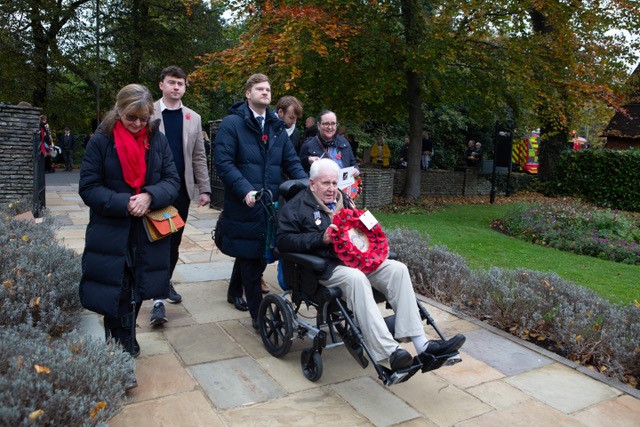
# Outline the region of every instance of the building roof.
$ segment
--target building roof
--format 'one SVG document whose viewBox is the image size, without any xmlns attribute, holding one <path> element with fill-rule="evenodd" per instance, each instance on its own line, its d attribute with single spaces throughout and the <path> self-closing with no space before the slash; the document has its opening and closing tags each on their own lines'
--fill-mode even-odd
<svg viewBox="0 0 640 427">
<path fill-rule="evenodd" d="M 640 65 L 638 65 L 631 75 L 627 83 L 628 93 L 627 103 L 622 107 L 624 111 L 617 111 L 603 132 L 601 136 L 634 139 L 640 140 Z"/>
</svg>

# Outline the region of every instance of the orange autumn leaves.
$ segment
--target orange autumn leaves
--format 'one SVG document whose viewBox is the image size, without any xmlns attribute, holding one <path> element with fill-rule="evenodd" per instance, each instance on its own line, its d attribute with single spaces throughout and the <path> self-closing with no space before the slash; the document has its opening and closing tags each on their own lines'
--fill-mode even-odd
<svg viewBox="0 0 640 427">
<path fill-rule="evenodd" d="M 90 418 L 95 418 L 99 412 L 105 409 L 107 405 L 106 401 L 101 401 L 96 403 L 90 412 L 89 415 Z M 45 365 L 38 364 L 34 364 L 33 367 L 36 373 L 43 375 L 47 375 L 51 374 L 51 368 Z M 39 408 L 34 410 L 27 416 L 30 421 L 34 421 L 45 415 L 45 411 Z M 19 369 L 24 365 L 24 360 L 20 355 L 17 359 L 16 365 Z"/>
</svg>

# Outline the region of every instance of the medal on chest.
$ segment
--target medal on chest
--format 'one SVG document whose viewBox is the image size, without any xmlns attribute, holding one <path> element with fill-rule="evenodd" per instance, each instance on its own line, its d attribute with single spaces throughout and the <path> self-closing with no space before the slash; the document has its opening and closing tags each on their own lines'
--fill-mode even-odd
<svg viewBox="0 0 640 427">
<path fill-rule="evenodd" d="M 315 224 L 318 226 L 322 223 L 321 222 L 320 212 L 315 210 L 314 215 Z"/>
</svg>

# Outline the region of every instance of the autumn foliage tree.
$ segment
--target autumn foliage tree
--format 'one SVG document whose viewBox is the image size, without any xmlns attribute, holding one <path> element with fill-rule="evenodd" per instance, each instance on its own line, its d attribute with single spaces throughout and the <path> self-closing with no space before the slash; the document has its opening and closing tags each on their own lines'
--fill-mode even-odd
<svg viewBox="0 0 640 427">
<path fill-rule="evenodd" d="M 339 117 L 354 123 L 393 122 L 408 125 L 411 136 L 411 154 L 419 153 L 417 134 L 432 110 L 445 107 L 489 128 L 505 118 L 506 111 L 513 112 L 515 130 L 541 129 L 542 177 L 553 173 L 554 160 L 565 144 L 567 132 L 584 104 L 597 102 L 617 106 L 620 86 L 627 74 L 625 66 L 633 57 L 633 48 L 639 45 L 620 36 L 620 31 L 633 31 L 640 23 L 640 12 L 637 3 L 624 0 L 568 2 L 556 0 L 498 0 L 493 2 L 404 0 L 358 2 L 350 1 L 284 1 L 276 3 L 267 1 L 239 3 L 245 30 L 237 46 L 204 56 L 194 78 L 204 87 L 240 91 L 243 82 L 252 72 L 263 71 L 272 78 L 275 96 L 290 92 L 304 101 L 308 112 L 327 106 L 337 111 Z M 410 165 L 405 195 L 415 197 L 419 180 L 417 168 Z"/>
</svg>

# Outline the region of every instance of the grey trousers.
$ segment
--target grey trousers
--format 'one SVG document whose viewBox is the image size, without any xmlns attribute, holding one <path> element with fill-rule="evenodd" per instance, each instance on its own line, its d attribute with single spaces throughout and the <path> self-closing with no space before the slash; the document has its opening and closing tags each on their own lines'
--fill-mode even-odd
<svg viewBox="0 0 640 427">
<path fill-rule="evenodd" d="M 356 269 L 341 265 L 336 267 L 330 279 L 319 281 L 323 286 L 336 286 L 340 288 L 347 303 L 348 308 L 353 312 L 356 324 L 360 327 L 365 341 L 377 362 L 386 359 L 398 348 L 398 343 L 390 333 L 383 318 L 380 310 L 373 297 L 372 287 L 384 294 L 396 315 L 395 326 L 395 337 L 401 339 L 425 334 L 424 329 L 419 313 L 413 288 L 406 265 L 394 260 L 386 260 L 379 266 L 377 270 L 367 275 Z"/>
</svg>

